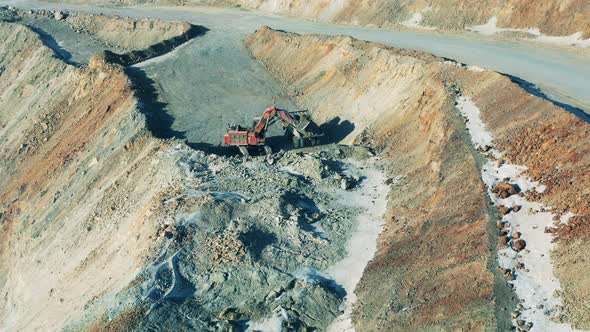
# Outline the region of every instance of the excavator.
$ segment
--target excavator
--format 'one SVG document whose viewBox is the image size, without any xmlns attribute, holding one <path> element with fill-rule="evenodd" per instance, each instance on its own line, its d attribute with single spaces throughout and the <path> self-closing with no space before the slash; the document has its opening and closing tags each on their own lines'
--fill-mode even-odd
<svg viewBox="0 0 590 332">
<path fill-rule="evenodd" d="M 289 112 L 285 110 L 278 109 L 274 106 L 269 106 L 264 112 L 260 118 L 255 118 L 251 130 L 240 125 L 232 124 L 228 125 L 227 131 L 224 135 L 224 144 L 228 146 L 237 146 L 243 155 L 250 155 L 250 151 L 254 149 L 263 149 L 267 155 L 272 154 L 272 148 L 266 144 L 266 135 L 269 127 L 275 123 L 280 121 L 286 134 L 292 137 L 293 146 L 296 148 L 301 148 L 307 145 L 313 146 L 319 144 L 322 134 L 320 129 L 315 122 L 312 121 L 308 113 L 304 111 L 293 112 Z"/>
</svg>

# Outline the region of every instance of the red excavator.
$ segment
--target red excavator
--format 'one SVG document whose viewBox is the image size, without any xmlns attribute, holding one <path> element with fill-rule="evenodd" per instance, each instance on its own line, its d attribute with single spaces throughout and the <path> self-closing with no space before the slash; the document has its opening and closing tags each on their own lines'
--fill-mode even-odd
<svg viewBox="0 0 590 332">
<path fill-rule="evenodd" d="M 249 155 L 249 149 L 264 149 L 265 153 L 269 155 L 272 153 L 272 149 L 266 144 L 266 136 L 268 128 L 277 121 L 281 121 L 286 134 L 292 136 L 293 144 L 295 148 L 299 148 L 309 145 L 317 145 L 320 141 L 322 134 L 320 128 L 311 119 L 307 112 L 290 112 L 278 109 L 274 105 L 266 109 L 260 118 L 255 118 L 251 130 L 238 125 L 232 124 L 228 125 L 227 133 L 224 136 L 224 145 L 237 146 L 243 155 Z"/>
</svg>

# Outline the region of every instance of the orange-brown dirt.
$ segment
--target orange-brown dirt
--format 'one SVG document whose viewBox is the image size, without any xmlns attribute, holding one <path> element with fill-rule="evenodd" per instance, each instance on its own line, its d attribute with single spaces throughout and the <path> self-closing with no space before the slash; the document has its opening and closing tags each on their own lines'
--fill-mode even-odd
<svg viewBox="0 0 590 332">
<path fill-rule="evenodd" d="M 570 211 L 578 214 L 568 226 L 561 226 L 558 245 L 553 257 L 556 275 L 561 279 L 565 309 L 562 319 L 579 327 L 588 328 L 588 297 L 578 295 L 590 292 L 590 279 L 583 271 L 588 268 L 588 262 L 580 256 L 588 247 L 587 230 L 589 156 L 584 137 L 588 136 L 588 124 L 549 102 L 531 95 L 508 78 L 497 73 L 473 71 L 422 53 L 403 51 L 376 44 L 357 41 L 347 37 L 300 36 L 263 28 L 244 41 L 252 54 L 280 79 L 303 107 L 311 109 L 320 121 L 329 121 L 339 116 L 352 122 L 354 129 L 342 142 L 368 142 L 378 147 L 391 162 L 390 176 L 401 176 L 400 183 L 392 187 L 387 224 L 380 238 L 377 255 L 369 265 L 357 289 L 359 300 L 355 313 L 356 326 L 361 330 L 427 330 L 432 328 L 481 330 L 502 324 L 502 314 L 493 314 L 511 295 L 494 285 L 495 256 L 490 257 L 488 249 L 495 247 L 495 221 L 489 221 L 483 186 L 462 125 L 454 114 L 454 94 L 459 93 L 473 98 L 494 137 L 496 146 L 510 162 L 528 167 L 530 176 L 548 187 L 542 195 L 529 195 L 542 201 L 560 213 Z"/>
<path fill-rule="evenodd" d="M 167 164 L 174 161 L 160 156 L 168 147 L 166 143 L 153 138 L 147 132 L 144 115 L 136 108 L 138 104 L 128 79 L 119 67 L 94 59 L 87 68 L 78 68 L 65 64 L 54 57 L 54 53 L 43 45 L 36 34 L 22 25 L 1 23 L 0 36 L 4 42 L 0 44 L 0 102 L 3 106 L 0 115 L 0 140 L 2 144 L 0 164 L 0 224 L 2 228 L 0 256 L 0 330 L 59 330 L 81 318 L 87 305 L 98 299 L 104 299 L 125 289 L 145 265 L 144 259 L 156 240 L 160 219 L 151 208 L 177 179 L 176 168 Z M 105 313 L 99 307 L 94 313 L 98 317 Z"/>
</svg>

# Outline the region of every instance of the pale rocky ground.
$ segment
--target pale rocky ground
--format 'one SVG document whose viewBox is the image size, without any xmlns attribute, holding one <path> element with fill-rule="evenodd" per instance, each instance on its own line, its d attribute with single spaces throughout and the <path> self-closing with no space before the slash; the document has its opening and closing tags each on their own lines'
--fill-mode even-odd
<svg viewBox="0 0 590 332">
<path fill-rule="evenodd" d="M 263 326 L 271 330 L 313 328 L 324 331 L 344 310 L 352 288 L 357 298 L 351 314 L 356 330 L 507 330 L 515 326 L 521 330 L 541 331 L 548 321 L 559 329 L 588 329 L 588 280 L 583 255 L 588 244 L 588 150 L 584 140 L 589 134 L 588 123 L 545 100 L 531 95 L 505 76 L 414 51 L 396 49 L 343 36 L 297 35 L 262 28 L 245 40 L 245 47 L 260 64 L 247 74 L 264 73 L 264 84 L 257 85 L 257 97 L 276 93 L 270 86 L 281 85 L 281 99 L 294 107 L 309 109 L 333 140 L 358 147 L 327 145 L 309 150 L 281 152 L 270 159 L 217 155 L 189 148 L 175 136 L 156 96 L 161 89 L 149 89 L 137 78 L 138 69 L 167 63 L 165 58 L 127 69 L 108 61 L 149 61 L 158 53 L 132 53 L 146 48 L 163 30 L 188 40 L 188 25 L 141 21 L 132 38 L 117 46 L 108 41 L 109 30 L 130 27 L 131 20 L 87 16 L 82 24 L 92 27 L 95 19 L 107 23 L 75 33 L 93 38 L 94 48 L 121 52 L 122 57 L 94 56 L 71 66 L 36 32 L 18 23 L 0 23 L 0 103 L 0 153 L 0 195 L 0 272 L 0 330 L 227 330 Z M 544 192 L 527 191 L 526 200 L 541 202 L 557 216 L 576 214 L 565 223 L 547 225 L 544 241 L 533 241 L 533 227 L 521 233 L 533 252 L 515 250 L 516 236 L 503 233 L 507 219 L 488 197 L 495 183 L 482 180 L 483 165 L 490 161 L 528 167 L 525 175 L 545 186 Z M 379 223 L 383 196 L 388 202 L 383 231 L 377 242 L 377 250 L 358 283 L 337 276 L 333 268 L 346 260 L 362 221 Z M 527 262 L 542 262 L 559 281 L 555 310 L 539 315 L 537 304 L 528 298 L 520 307 L 520 284 L 540 271 Z M 460 110 L 465 97 L 479 110 L 479 133 L 466 123 Z M 507 271 L 498 259 L 498 251 L 524 256 L 524 269 Z M 535 257 L 534 245 L 553 241 L 555 248 L 543 247 L 544 256 Z M 488 146 L 472 145 L 484 127 Z M 55 27 L 55 19 L 42 14 L 45 26 Z M 343 197 L 358 198 L 359 204 L 347 204 Z M 378 163 L 365 161 L 376 152 Z M 107 26 L 103 37 L 99 27 Z"/>
<path fill-rule="evenodd" d="M 584 247 L 587 221 L 586 206 L 569 202 L 587 202 L 587 174 L 588 164 L 583 137 L 587 137 L 589 128 L 585 121 L 543 100 L 529 94 L 505 76 L 478 68 L 468 67 L 423 53 L 389 48 L 344 37 L 287 34 L 263 28 L 245 41 L 254 56 L 259 59 L 294 92 L 300 105 L 313 109 L 317 118 L 328 119 L 344 114 L 354 122 L 354 131 L 345 139 L 355 142 L 370 142 L 381 148 L 384 156 L 391 160 L 390 170 L 403 178 L 391 191 L 388 219 L 376 257 L 369 265 L 357 290 L 360 302 L 355 311 L 355 321 L 360 330 L 389 328 L 393 330 L 438 328 L 447 329 L 507 329 L 505 319 L 511 311 L 540 310 L 535 303 L 525 303 L 522 309 L 517 308 L 517 297 L 508 290 L 529 276 L 517 273 L 515 281 L 510 280 L 498 267 L 497 257 L 489 255 L 488 247 L 497 248 L 496 209 L 489 207 L 478 169 L 485 160 L 472 148 L 455 105 L 455 97 L 464 95 L 473 98 L 481 113 L 484 124 L 506 161 L 530 168 L 526 174 L 547 187 L 543 193 L 528 192 L 529 199 L 546 203 L 557 214 L 575 213 L 579 219 L 576 225 L 564 226 L 559 238 L 547 233 L 545 243 L 557 241 L 554 253 L 561 256 L 553 260 L 545 253 L 541 270 L 530 273 L 548 273 L 561 278 L 561 289 L 556 295 L 564 307 L 546 314 L 545 320 L 561 322 L 557 329 L 588 328 L 586 310 L 589 301 L 578 295 L 587 292 L 587 279 L 568 256 L 577 257 Z M 542 331 L 546 325 L 539 320 L 531 322 L 532 330 Z M 567 231 L 576 242 L 559 240 Z M 556 175 L 551 163 L 559 163 L 562 173 Z M 565 270 L 576 269 L 574 282 Z M 532 129 L 544 120 L 553 123 Z M 532 146 L 528 141 L 532 135 L 538 140 Z M 541 147 L 546 153 L 528 153 Z M 517 134 L 518 127 L 532 134 Z M 560 139 L 552 138 L 550 132 L 558 133 Z M 291 62 L 291 57 L 306 61 Z M 563 181 L 569 181 L 570 186 L 562 186 Z M 553 282 L 540 278 L 539 283 Z M 534 317 L 528 312 L 522 317 Z"/>
<path fill-rule="evenodd" d="M 271 158 L 222 157 L 192 150 L 179 140 L 159 140 L 148 123 L 154 109 L 142 108 L 142 95 L 135 92 L 132 83 L 120 66 L 104 62 L 104 56 L 91 57 L 88 66 L 76 67 L 60 61 L 33 31 L 18 23 L 1 23 L 3 71 L 0 81 L 3 86 L 1 124 L 2 158 L 1 224 L 3 228 L 0 259 L 2 298 L 0 306 L 1 330 L 57 330 L 184 329 L 211 330 L 244 329 L 258 321 L 272 318 L 278 307 L 286 314 L 283 325 L 324 330 L 339 314 L 347 290 L 333 281 L 327 269 L 347 256 L 347 240 L 352 237 L 367 206 L 353 207 L 341 198 L 353 190 L 360 199 L 380 193 L 365 185 L 365 172 L 379 172 L 380 165 L 364 166 L 363 161 L 352 163 L 346 158 L 367 158 L 369 151 L 328 145 L 320 149 L 276 154 Z"/>
</svg>

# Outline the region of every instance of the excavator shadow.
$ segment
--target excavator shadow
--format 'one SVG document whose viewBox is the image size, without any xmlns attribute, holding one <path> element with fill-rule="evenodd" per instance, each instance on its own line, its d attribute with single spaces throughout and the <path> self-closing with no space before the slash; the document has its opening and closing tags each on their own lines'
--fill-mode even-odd
<svg viewBox="0 0 590 332">
<path fill-rule="evenodd" d="M 324 123 L 319 126 L 323 134 L 314 146 L 315 147 L 319 147 L 327 145 L 336 144 L 340 142 L 353 132 L 355 128 L 354 124 L 347 120 L 343 120 L 339 117 L 335 117 L 329 121 Z M 287 151 L 300 149 L 294 146 L 290 137 L 286 136 L 274 136 L 267 138 L 267 144 L 272 147 L 273 151 L 283 150 Z"/>
<path fill-rule="evenodd" d="M 319 147 L 327 145 L 336 144 L 341 141 L 354 131 L 355 125 L 347 120 L 343 120 L 339 117 L 336 117 L 331 120 L 319 126 L 324 135 L 321 136 L 314 147 Z M 185 143 L 193 149 L 212 154 L 229 157 L 241 155 L 238 148 L 234 146 L 218 145 L 206 143 L 190 142 Z M 281 151 L 288 151 L 301 149 L 294 146 L 291 137 L 284 135 L 274 135 L 266 138 L 266 145 L 270 147 L 274 153 Z M 264 149 L 252 149 L 249 151 L 251 156 L 258 156 L 265 155 Z M 304 147 L 309 149 L 309 146 Z"/>
</svg>

